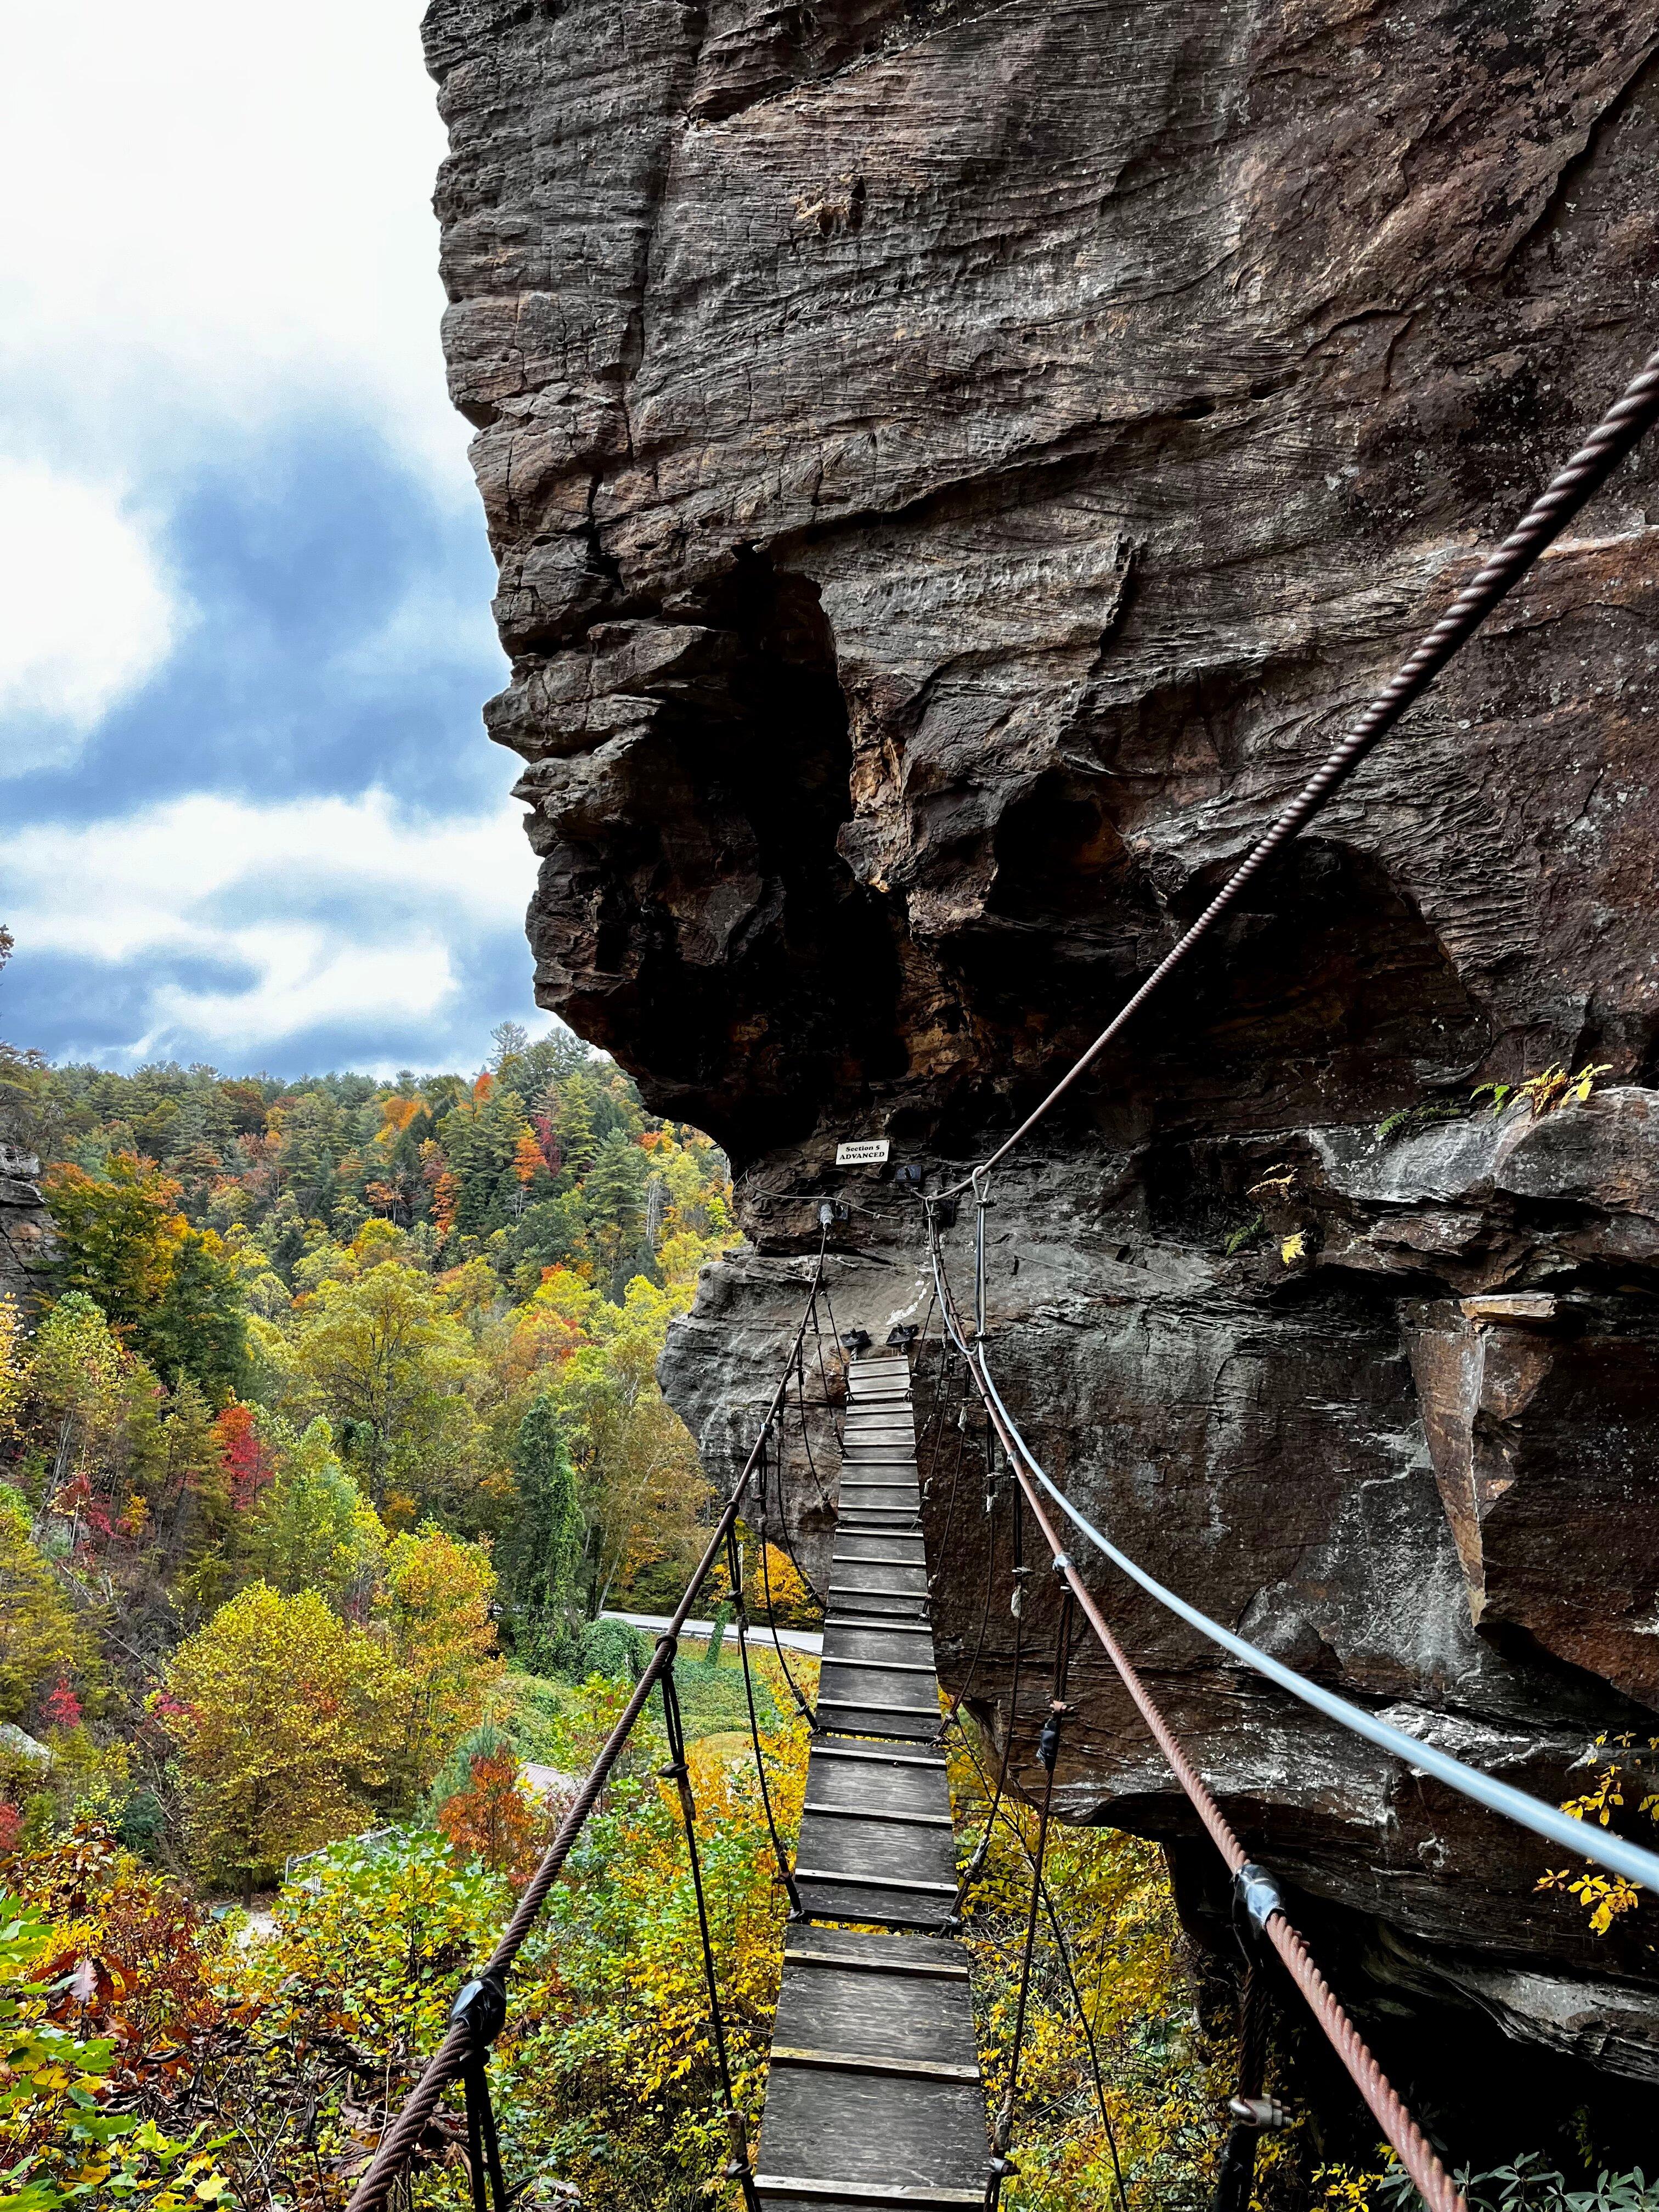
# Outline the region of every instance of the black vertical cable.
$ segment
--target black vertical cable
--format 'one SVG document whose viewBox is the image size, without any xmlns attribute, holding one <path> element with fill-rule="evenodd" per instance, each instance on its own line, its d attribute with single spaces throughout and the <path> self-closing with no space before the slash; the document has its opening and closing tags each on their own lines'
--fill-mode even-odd
<svg viewBox="0 0 1659 2212">
<path fill-rule="evenodd" d="M 766 1820 L 777 1865 L 779 1881 L 788 1893 L 792 1918 L 803 1917 L 803 1911 L 793 1874 L 776 1826 L 761 1741 L 747 1644 L 749 1622 L 742 1586 L 742 1571 L 734 1526 L 728 1533 L 729 1574 L 736 1596 L 738 1641 L 751 1738 Z"/>
<path fill-rule="evenodd" d="M 1037 1843 L 1033 1859 L 1033 1881 L 1023 1950 L 1006 2094 L 996 2123 L 985 2199 L 986 2212 L 996 2212 L 1003 2180 L 1015 2170 L 1009 2157 L 1017 2103 L 1019 2070 L 1028 2008 L 1031 1971 L 1061 1724 L 1070 1710 L 1066 1703 L 1073 1601 L 1068 1588 L 1063 1596 L 1058 1632 L 1049 1715 L 1038 1741 L 1037 1756 L 1045 1771 L 1045 1785 L 1040 1807 Z"/>
<path fill-rule="evenodd" d="M 660 1679 L 671 1763 L 660 1771 L 661 1778 L 675 1783 L 680 1804 L 695 1896 L 711 2027 L 725 2108 L 730 2154 L 724 2178 L 738 2183 L 747 2212 L 759 2212 L 743 2118 L 737 2103 L 718 1991 L 718 1981 L 696 1835 L 696 1813 L 672 1658 Z"/>
<path fill-rule="evenodd" d="M 813 1734 L 820 1732 L 817 1714 L 792 1676 L 781 1639 L 769 1583 L 769 1565 L 764 1534 L 761 1536 L 761 1566 L 763 1593 L 773 1642 L 782 1674 L 796 1705 Z M 782 1486 L 781 1455 L 780 1451 L 777 1468 L 780 1518 L 790 1556 L 799 1575 L 801 1571 L 788 1542 L 785 1502 Z M 769 1428 L 761 1440 L 759 1464 L 760 1491 L 764 1518 Z"/>
</svg>

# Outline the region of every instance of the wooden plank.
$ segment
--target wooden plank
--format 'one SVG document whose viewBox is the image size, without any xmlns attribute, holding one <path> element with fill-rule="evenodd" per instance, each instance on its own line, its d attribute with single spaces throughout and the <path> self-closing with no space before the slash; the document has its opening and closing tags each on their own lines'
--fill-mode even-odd
<svg viewBox="0 0 1659 2212">
<path fill-rule="evenodd" d="M 802 1816 L 811 1815 L 872 1821 L 884 1824 L 954 1831 L 952 1814 L 921 1812 L 890 1811 L 860 1804 L 841 1806 L 819 1802 L 803 1802 Z"/>
<path fill-rule="evenodd" d="M 771 2063 L 833 2071 L 875 2074 L 902 2078 L 923 2078 L 978 2083 L 981 2076 L 977 2065 L 969 2066 L 926 2060 L 911 2060 L 860 2053 L 822 2051 L 774 2044 L 771 2050 Z"/>
<path fill-rule="evenodd" d="M 968 1983 L 970 1978 L 968 1967 L 928 1961 L 902 1962 L 889 1958 L 868 1958 L 799 1947 L 785 1948 L 784 1964 L 830 1968 L 845 1972 L 890 1975 Z M 924 1948 L 910 1940 L 902 1948 L 918 1949 Z"/>
<path fill-rule="evenodd" d="M 833 1614 L 826 1618 L 825 1632 L 844 1628 L 851 1632 L 874 1634 L 932 1635 L 930 1624 L 884 1615 Z"/>
<path fill-rule="evenodd" d="M 928 2185 L 877 2185 L 757 2172 L 753 2182 L 758 2196 L 774 2199 L 793 2199 L 812 2205 L 850 2204 L 863 2207 L 915 2208 L 915 2212 L 954 2212 L 954 2208 L 968 2206 L 984 2208 L 985 2190 L 940 2189 Z"/>
<path fill-rule="evenodd" d="M 854 1873 L 844 1870 L 811 1868 L 798 1865 L 793 1871 L 797 1882 L 815 1882 L 849 1890 L 884 1890 L 910 1893 L 954 1896 L 959 1884 L 948 1881 Z"/>
<path fill-rule="evenodd" d="M 854 1711 L 872 1713 L 882 1717 L 931 1717 L 936 1723 L 941 1717 L 938 1705 L 877 1705 L 867 1699 L 828 1698 L 821 1696 L 815 1701 L 819 1711 Z"/>
<path fill-rule="evenodd" d="M 872 1751 L 861 1746 L 845 1745 L 835 1741 L 822 1741 L 814 1744 L 810 1758 L 878 1762 L 892 1765 L 925 1766 L 943 1774 L 948 1771 L 948 1760 L 942 1755 L 937 1756 L 883 1751 Z"/>
</svg>

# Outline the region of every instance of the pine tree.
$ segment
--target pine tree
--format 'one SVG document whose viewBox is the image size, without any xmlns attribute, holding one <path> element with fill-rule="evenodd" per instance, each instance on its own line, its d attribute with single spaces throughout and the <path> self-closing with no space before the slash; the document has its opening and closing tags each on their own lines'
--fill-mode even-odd
<svg viewBox="0 0 1659 2212">
<path fill-rule="evenodd" d="M 610 1278 L 611 1297 L 619 1299 L 630 1277 L 649 1265 L 649 1247 L 644 1243 L 645 1192 L 648 1171 L 646 1155 L 619 1132 L 614 1131 L 600 1144 L 583 1186 L 584 1207 L 596 1248 Z"/>
<path fill-rule="evenodd" d="M 514 1468 L 520 1500 L 520 1512 L 500 1548 L 501 1584 L 514 1624 L 514 1643 L 521 1656 L 535 1668 L 552 1666 L 568 1648 L 574 1632 L 585 1532 L 574 1471 L 557 1409 L 545 1392 L 533 1401 L 519 1425 L 514 1449 Z"/>
<path fill-rule="evenodd" d="M 591 1085 L 580 1073 L 568 1078 L 560 1087 L 557 1133 L 565 1166 L 580 1176 L 585 1173 L 593 1159 L 598 1143 L 594 1121 L 594 1101 Z"/>
</svg>

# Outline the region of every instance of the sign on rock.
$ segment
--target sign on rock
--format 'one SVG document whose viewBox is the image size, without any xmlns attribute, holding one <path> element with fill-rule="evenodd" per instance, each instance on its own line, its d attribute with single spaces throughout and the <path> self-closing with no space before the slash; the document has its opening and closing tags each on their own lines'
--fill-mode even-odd
<svg viewBox="0 0 1659 2212">
<path fill-rule="evenodd" d="M 837 1166 L 880 1164 L 887 1162 L 890 1152 L 890 1139 L 879 1139 L 842 1142 L 837 1145 L 836 1163 Z"/>
</svg>

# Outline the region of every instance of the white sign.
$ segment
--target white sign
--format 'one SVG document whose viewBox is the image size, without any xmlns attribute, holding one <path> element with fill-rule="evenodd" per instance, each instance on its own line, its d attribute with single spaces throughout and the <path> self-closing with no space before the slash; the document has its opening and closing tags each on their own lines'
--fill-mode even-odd
<svg viewBox="0 0 1659 2212">
<path fill-rule="evenodd" d="M 842 1142 L 838 1144 L 836 1162 L 837 1166 L 883 1164 L 888 1161 L 890 1152 L 890 1139 L 882 1139 Z"/>
</svg>

